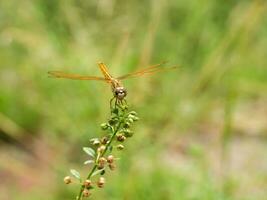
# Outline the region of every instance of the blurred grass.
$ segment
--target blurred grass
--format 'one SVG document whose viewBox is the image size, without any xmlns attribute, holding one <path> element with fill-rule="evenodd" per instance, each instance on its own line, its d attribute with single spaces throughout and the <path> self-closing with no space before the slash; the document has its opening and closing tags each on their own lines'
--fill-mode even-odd
<svg viewBox="0 0 267 200">
<path fill-rule="evenodd" d="M 0 199 L 71 199 L 79 189 L 63 186 L 62 179 L 69 169 L 74 167 L 86 173 L 86 168 L 80 165 L 85 158 L 80 147 L 87 145 L 89 138 L 102 135 L 98 125 L 106 119 L 109 111 L 110 88 L 101 83 L 48 79 L 47 70 L 58 70 L 85 74 L 100 75 L 96 65 L 97 60 L 105 62 L 115 76 L 168 59 L 168 65 L 180 65 L 180 70 L 158 74 L 150 77 L 129 80 L 124 83 L 129 92 L 128 101 L 134 109 L 138 111 L 142 119 L 136 128 L 136 136 L 130 140 L 114 175 L 109 176 L 106 188 L 95 192 L 94 199 L 248 199 L 262 199 L 266 198 L 267 176 L 266 122 L 267 118 L 266 102 L 267 98 L 267 38 L 267 6 L 265 0 L 246 1 L 213 1 L 209 0 L 195 1 L 127 1 L 104 0 L 94 1 L 60 1 L 45 0 L 29 1 L 0 1 L 0 142 Z M 29 150 L 33 152 L 34 157 L 30 156 Z"/>
</svg>

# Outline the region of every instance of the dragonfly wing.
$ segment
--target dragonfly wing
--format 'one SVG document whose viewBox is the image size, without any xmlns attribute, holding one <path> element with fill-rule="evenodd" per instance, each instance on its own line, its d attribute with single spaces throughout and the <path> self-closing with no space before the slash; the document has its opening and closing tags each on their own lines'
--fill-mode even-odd
<svg viewBox="0 0 267 200">
<path fill-rule="evenodd" d="M 48 77 L 55 78 L 61 78 L 77 80 L 93 80 L 104 81 L 109 82 L 109 80 L 105 79 L 107 78 L 92 76 L 85 76 L 77 74 L 72 74 L 66 73 L 59 71 L 50 71 L 47 73 L 51 76 Z"/>
<path fill-rule="evenodd" d="M 163 67 L 161 66 L 165 63 L 161 63 L 159 64 L 145 68 L 146 69 L 139 70 L 135 72 L 131 73 L 118 77 L 119 80 L 123 80 L 124 79 L 137 77 L 148 74 L 152 74 L 160 71 L 165 71 L 177 68 L 176 66 L 170 67 Z"/>
</svg>

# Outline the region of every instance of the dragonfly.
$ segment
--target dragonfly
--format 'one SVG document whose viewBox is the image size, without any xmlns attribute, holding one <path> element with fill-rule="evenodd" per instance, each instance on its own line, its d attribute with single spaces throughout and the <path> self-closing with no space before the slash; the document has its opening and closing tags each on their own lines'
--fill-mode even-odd
<svg viewBox="0 0 267 200">
<path fill-rule="evenodd" d="M 159 72 L 173 69 L 177 68 L 176 66 L 170 67 L 162 67 L 162 65 L 166 63 L 164 62 L 163 62 L 159 64 L 153 65 L 143 69 L 127 74 L 120 76 L 116 78 L 112 76 L 109 72 L 107 66 L 102 62 L 98 62 L 98 66 L 103 75 L 103 77 L 93 76 L 83 76 L 85 75 L 67 73 L 59 71 L 50 71 L 47 73 L 51 76 L 48 76 L 54 78 L 59 78 L 77 80 L 89 80 L 105 82 L 111 85 L 111 89 L 113 94 L 113 98 L 111 99 L 110 104 L 111 105 L 112 100 L 116 99 L 115 106 L 118 103 L 122 104 L 125 99 L 127 95 L 127 91 L 125 87 L 123 85 L 121 81 L 130 78 L 138 77 L 140 76 L 153 74 Z"/>
</svg>

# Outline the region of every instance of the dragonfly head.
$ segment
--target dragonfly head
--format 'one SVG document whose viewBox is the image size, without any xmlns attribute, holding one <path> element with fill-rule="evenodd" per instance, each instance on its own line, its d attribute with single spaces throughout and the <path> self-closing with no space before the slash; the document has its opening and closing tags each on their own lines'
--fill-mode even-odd
<svg viewBox="0 0 267 200">
<path fill-rule="evenodd" d="M 122 100 L 127 96 L 127 92 L 125 88 L 123 87 L 116 87 L 114 90 L 114 95 L 118 100 Z"/>
</svg>

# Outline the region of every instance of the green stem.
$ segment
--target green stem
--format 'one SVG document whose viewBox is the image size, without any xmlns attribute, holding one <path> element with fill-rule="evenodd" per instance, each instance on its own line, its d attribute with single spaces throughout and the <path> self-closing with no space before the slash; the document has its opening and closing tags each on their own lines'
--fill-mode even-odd
<svg viewBox="0 0 267 200">
<path fill-rule="evenodd" d="M 122 123 L 122 121 L 120 121 L 119 124 L 116 129 L 113 133 L 109 141 L 106 145 L 106 146 L 105 150 L 101 153 L 100 157 L 104 156 L 104 155 L 106 152 L 108 148 L 112 142 L 115 136 L 120 129 L 120 127 Z M 94 166 L 88 175 L 87 178 L 89 180 L 94 172 L 97 168 L 97 163 L 95 163 Z M 85 187 L 86 186 L 82 185 L 81 186 L 79 194 L 76 199 L 79 200 L 81 200 L 82 194 Z"/>
</svg>

